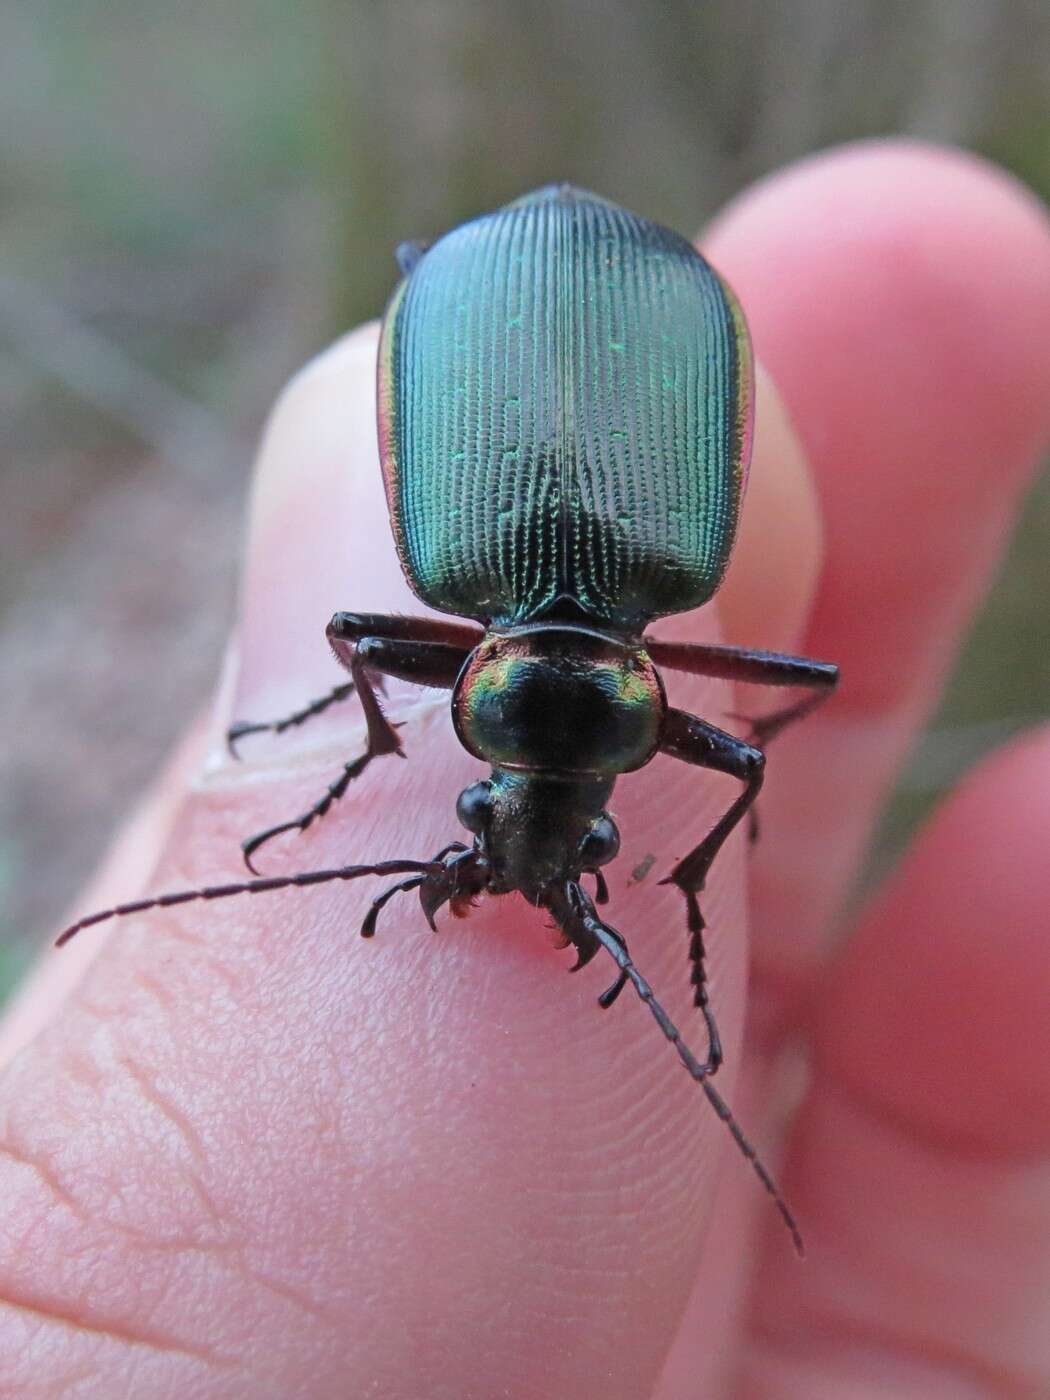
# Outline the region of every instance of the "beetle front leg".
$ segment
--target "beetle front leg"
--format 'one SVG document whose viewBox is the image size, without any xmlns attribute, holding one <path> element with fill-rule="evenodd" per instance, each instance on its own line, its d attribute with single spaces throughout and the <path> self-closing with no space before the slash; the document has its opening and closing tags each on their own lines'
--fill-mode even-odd
<svg viewBox="0 0 1050 1400">
<path fill-rule="evenodd" d="M 316 820 L 321 819 L 374 758 L 402 751 L 395 727 L 384 716 L 372 679 L 376 673 L 390 675 L 422 685 L 451 689 L 472 648 L 424 640 L 399 640 L 374 636 L 363 636 L 351 641 L 333 629 L 341 615 L 337 615 L 327 632 L 338 657 L 348 667 L 366 719 L 367 739 L 365 751 L 344 766 L 343 771 L 314 805 L 298 817 L 255 834 L 241 845 L 245 862 L 253 873 L 252 856 L 263 844 L 281 833 L 292 830 L 304 831 Z"/>
<path fill-rule="evenodd" d="M 712 864 L 731 833 L 749 811 L 762 786 L 765 760 L 762 752 L 754 746 L 683 711 L 668 709 L 659 744 L 660 751 L 689 763 L 736 777 L 746 784 L 744 791 L 727 810 L 704 839 L 678 863 L 662 883 L 674 883 L 686 896 L 694 1002 L 704 1016 L 709 1038 L 708 1071 L 715 1073 L 722 1061 L 721 1042 L 709 1000 L 706 980 L 704 932 L 705 924 L 698 899 Z"/>
</svg>

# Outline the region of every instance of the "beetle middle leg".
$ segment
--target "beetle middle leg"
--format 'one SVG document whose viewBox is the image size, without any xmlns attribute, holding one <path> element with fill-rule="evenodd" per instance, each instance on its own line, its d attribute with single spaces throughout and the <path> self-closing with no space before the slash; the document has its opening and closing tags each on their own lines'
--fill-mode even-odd
<svg viewBox="0 0 1050 1400">
<path fill-rule="evenodd" d="M 314 821 L 323 817 L 335 801 L 342 797 L 353 780 L 361 774 L 374 757 L 402 752 L 395 728 L 384 715 L 373 685 L 374 674 L 390 675 L 422 685 L 451 689 L 472 647 L 404 635 L 416 619 L 384 619 L 400 637 L 376 636 L 367 630 L 376 618 L 337 613 L 327 631 L 337 657 L 348 667 L 365 716 L 367 731 L 366 749 L 361 755 L 344 765 L 343 771 L 313 806 L 299 816 L 255 834 L 241 845 L 245 861 L 253 872 L 252 857 L 261 846 L 274 837 L 289 830 L 305 831 Z M 473 641 L 475 629 L 428 626 L 429 620 L 420 620 L 424 634 L 439 630 L 453 631 L 461 637 L 465 634 Z"/>
<path fill-rule="evenodd" d="M 765 760 L 760 749 L 683 711 L 669 708 L 660 740 L 660 751 L 695 765 L 734 776 L 746 784 L 744 791 L 730 806 L 704 839 L 678 863 L 662 883 L 674 883 L 686 896 L 688 929 L 690 937 L 689 955 L 695 1004 L 703 1014 L 709 1038 L 708 1071 L 715 1073 L 722 1062 L 722 1046 L 707 991 L 704 935 L 705 923 L 698 900 L 710 868 L 726 840 L 754 803 L 762 786 Z"/>
<path fill-rule="evenodd" d="M 805 717 L 830 697 L 838 684 L 839 670 L 834 664 L 777 652 L 709 644 L 672 642 L 646 637 L 646 645 L 655 664 L 684 673 L 776 687 L 795 687 L 811 692 L 794 703 L 757 718 L 734 714 L 730 717 L 748 723 L 747 742 L 762 748 L 791 724 Z M 758 837 L 757 809 L 752 806 L 748 811 L 749 832 L 752 842 Z"/>
<path fill-rule="evenodd" d="M 812 692 L 799 701 L 750 722 L 749 741 L 762 747 L 789 725 L 810 713 L 826 700 L 835 689 L 839 676 L 838 667 L 833 664 L 776 652 L 716 645 L 668 642 L 646 637 L 645 645 L 656 665 L 690 674 L 777 687 L 797 687 Z"/>
</svg>

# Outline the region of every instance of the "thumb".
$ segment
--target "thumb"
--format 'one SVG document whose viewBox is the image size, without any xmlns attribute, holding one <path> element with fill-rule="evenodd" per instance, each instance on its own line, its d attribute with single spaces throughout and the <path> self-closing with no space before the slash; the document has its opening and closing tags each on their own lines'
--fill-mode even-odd
<svg viewBox="0 0 1050 1400">
<path fill-rule="evenodd" d="M 429 932 L 409 899 L 389 905 L 378 938 L 363 944 L 354 935 L 378 886 L 372 881 L 158 909 L 116 922 L 55 1019 L 18 1054 L 0 1082 L 0 1357 L 0 1388 L 27 1397 L 51 1395 L 75 1372 L 105 1378 L 107 1394 L 344 1395 L 347 1383 L 391 1397 L 577 1394 L 640 1398 L 651 1390 L 696 1272 L 708 1198 L 728 1139 L 641 1005 L 625 998 L 606 1016 L 594 1006 L 612 971 L 595 964 L 571 980 L 538 911 L 509 896 Z M 233 712 L 262 719 L 294 709 L 340 680 L 323 640 L 324 621 L 337 608 L 418 611 L 396 566 L 378 473 L 373 412 L 376 336 L 370 327 L 344 340 L 296 380 L 278 407 L 264 443 L 252 517 Z M 236 879 L 241 838 L 305 809 L 363 746 L 365 728 L 353 700 L 279 740 L 256 736 L 241 765 L 225 756 L 217 718 L 202 767 L 168 777 L 169 824 L 151 890 Z M 454 795 L 481 774 L 453 737 L 444 696 L 390 685 L 386 702 L 410 761 L 376 760 L 322 824 L 265 848 L 266 873 L 429 855 L 455 836 Z M 707 830 L 735 794 L 729 780 L 661 760 L 622 784 L 617 807 L 626 847 L 610 878 L 618 925 L 673 1016 L 684 1023 L 689 1010 L 684 917 L 675 892 L 652 883 Z M 705 912 L 716 935 L 710 978 L 730 1067 L 738 1058 L 744 984 L 742 844 L 733 840 L 711 877 Z M 673 701 L 718 717 L 733 705 L 713 682 L 676 683 Z M 662 629 L 665 636 L 711 637 L 703 615 Z M 630 884 L 630 872 L 653 852 L 661 863 L 646 882 Z"/>
</svg>

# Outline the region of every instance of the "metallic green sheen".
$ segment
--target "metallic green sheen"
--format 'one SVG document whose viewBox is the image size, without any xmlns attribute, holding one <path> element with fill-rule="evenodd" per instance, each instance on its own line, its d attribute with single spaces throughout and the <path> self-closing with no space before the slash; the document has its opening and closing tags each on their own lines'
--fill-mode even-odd
<svg viewBox="0 0 1050 1400">
<path fill-rule="evenodd" d="M 512 625 L 557 611 L 568 599 L 594 621 L 630 630 L 654 616 L 695 608 L 715 593 L 730 557 L 750 447 L 751 356 L 742 316 L 726 285 L 684 238 L 586 192 L 552 185 L 452 231 L 429 248 L 394 295 L 384 324 L 379 381 L 380 442 L 392 524 L 406 578 L 420 599 L 441 611 Z"/>
</svg>

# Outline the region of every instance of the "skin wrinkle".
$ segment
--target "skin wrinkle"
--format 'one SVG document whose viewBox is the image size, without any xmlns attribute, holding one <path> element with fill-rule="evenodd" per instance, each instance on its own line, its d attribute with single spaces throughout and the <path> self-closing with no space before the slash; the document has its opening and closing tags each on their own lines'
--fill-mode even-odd
<svg viewBox="0 0 1050 1400">
<path fill-rule="evenodd" d="M 844 1096 L 851 1098 L 873 1122 L 932 1151 L 950 1153 L 957 1158 L 971 1159 L 975 1161 L 1040 1161 L 1046 1155 L 1038 1149 L 1023 1151 L 1013 1147 L 1005 1147 L 998 1153 L 991 1147 L 987 1135 L 968 1134 L 961 1130 L 919 1121 L 902 1107 L 890 1103 L 857 1077 L 847 1077 L 835 1072 L 833 1059 L 822 1055 L 819 1059 L 819 1074 L 829 1089 L 832 1085 Z"/>
<path fill-rule="evenodd" d="M 111 1321 L 80 1320 L 70 1311 L 28 1295 L 15 1288 L 0 1286 L 0 1307 L 8 1305 L 29 1316 L 62 1323 L 80 1332 L 145 1346 L 160 1354 L 180 1354 L 226 1370 L 237 1366 L 236 1360 L 213 1349 L 192 1349 L 173 1336 L 153 1329 L 128 1327 Z M 118 1236 L 132 1240 L 141 1245 L 148 1255 L 171 1252 L 187 1255 L 204 1254 L 215 1257 L 225 1255 L 239 1277 L 295 1305 L 296 1310 L 331 1324 L 339 1320 L 317 1307 L 311 1300 L 295 1290 L 249 1267 L 243 1259 L 244 1242 L 217 1242 L 207 1245 L 177 1241 L 159 1241 L 140 1232 L 107 1222 L 106 1229 L 115 1229 Z M 137 1087 L 156 1103 L 142 1075 L 132 1075 Z M 40 1171 L 48 1186 L 65 1201 L 65 1194 L 60 1186 Z M 77 1210 L 82 1220 L 89 1221 L 87 1214 Z"/>
<path fill-rule="evenodd" d="M 17 1166 L 29 1168 L 53 1196 L 55 1203 L 67 1209 L 82 1223 L 87 1224 L 90 1218 L 87 1213 L 70 1192 L 60 1181 L 56 1171 L 29 1150 L 18 1146 L 8 1136 L 0 1144 L 0 1158 L 5 1158 Z"/>
<path fill-rule="evenodd" d="M 910 1133 L 898 1134 L 869 1116 L 853 1097 L 826 1090 L 812 1099 L 800 1126 L 805 1146 L 801 1196 L 824 1193 L 817 1272 L 769 1313 L 756 1312 L 755 1326 L 778 1341 L 803 1335 L 824 1339 L 860 1327 L 895 1335 L 902 1344 L 935 1355 L 941 1347 L 953 1356 L 965 1355 L 990 1370 L 1026 1368 L 1043 1382 L 1028 1393 L 1044 1394 L 1048 1360 L 1042 1301 L 1045 1296 L 1047 1179 L 1045 1167 L 959 1160 L 952 1152 L 928 1148 Z M 835 1179 L 825 1182 L 816 1155 L 830 1144 L 840 1150 L 853 1191 Z M 866 1220 L 857 1215 L 856 1199 L 872 1202 Z"/>
<path fill-rule="evenodd" d="M 208 1156 L 200 1135 L 187 1114 L 175 1104 L 170 1096 L 162 1093 L 155 1081 L 142 1066 L 129 1057 L 117 1054 L 115 1063 L 128 1074 L 145 1100 L 152 1105 L 175 1130 L 176 1136 L 188 1149 L 191 1159 L 200 1171 L 207 1170 Z M 213 1205 L 210 1213 L 217 1215 Z"/>
<path fill-rule="evenodd" d="M 234 1258 L 235 1266 L 242 1280 L 293 1304 L 299 1312 L 336 1329 L 343 1325 L 344 1319 L 340 1313 L 317 1302 L 301 1290 L 249 1265 L 244 1256 L 250 1244 L 244 1243 L 238 1246 Z"/>
<path fill-rule="evenodd" d="M 930 1350 L 925 1342 L 903 1338 L 877 1329 L 844 1328 L 840 1319 L 828 1317 L 834 1342 L 814 1343 L 810 1336 L 806 1343 L 762 1336 L 761 1326 L 754 1335 L 756 1353 L 748 1358 L 738 1400 L 765 1400 L 771 1394 L 766 1375 L 774 1371 L 781 1380 L 776 1394 L 781 1397 L 785 1368 L 797 1363 L 801 1384 L 819 1384 L 835 1374 L 828 1363 L 841 1354 L 845 1362 L 837 1373 L 855 1382 L 860 1368 L 848 1362 L 852 1352 L 862 1352 L 867 1364 L 864 1368 L 888 1379 L 885 1394 L 900 1400 L 904 1395 L 933 1396 L 930 1385 L 940 1383 L 937 1393 L 953 1400 L 959 1395 L 958 1385 L 972 1383 L 974 1396 L 999 1400 L 1037 1400 L 1038 1392 L 1032 1389 L 1031 1379 L 986 1365 L 978 1358 L 939 1346 Z M 910 1375 L 924 1388 L 904 1390 Z M 790 1393 L 805 1396 L 810 1392 L 800 1390 Z M 821 1319 L 814 1316 L 815 1329 L 821 1325 Z"/>
<path fill-rule="evenodd" d="M 142 1249 L 146 1253 L 220 1253 L 227 1249 L 236 1247 L 236 1241 L 216 1240 L 203 1243 L 195 1239 L 165 1238 L 124 1221 L 118 1221 L 91 1211 L 75 1197 L 61 1181 L 56 1167 L 49 1165 L 46 1159 L 26 1148 L 15 1144 L 9 1137 L 0 1144 L 0 1156 L 18 1165 L 31 1169 L 53 1198 L 55 1203 L 69 1210 L 83 1226 L 101 1226 L 123 1240 Z M 186 1178 L 200 1205 L 216 1224 L 225 1228 L 221 1214 L 203 1187 L 191 1173 Z M 110 1200 L 123 1200 L 123 1192 L 113 1191 Z M 37 1228 L 35 1223 L 28 1227 L 31 1231 Z"/>
<path fill-rule="evenodd" d="M 214 943 L 209 943 L 207 939 L 191 933 L 183 927 L 176 925 L 164 934 L 171 942 L 184 944 L 193 950 L 194 963 L 205 969 L 228 991 L 233 1007 L 243 1003 L 248 986 L 244 978 L 236 973 L 228 960 L 215 955 Z M 154 993 L 164 985 L 151 976 L 147 969 L 142 969 L 136 964 L 135 981 L 146 991 Z M 177 1012 L 178 1004 L 176 996 L 168 996 L 166 1000 L 157 997 L 169 1012 Z"/>
<path fill-rule="evenodd" d="M 130 1328 L 112 1321 L 92 1320 L 75 1316 L 53 1304 L 7 1287 L 0 1283 L 0 1308 L 7 1307 L 44 1324 L 57 1324 L 77 1334 L 119 1342 L 134 1347 L 144 1347 L 156 1353 L 177 1355 L 199 1362 L 212 1369 L 225 1371 L 236 1366 L 236 1359 L 208 1349 L 192 1346 L 174 1336 L 140 1327 Z"/>
</svg>

